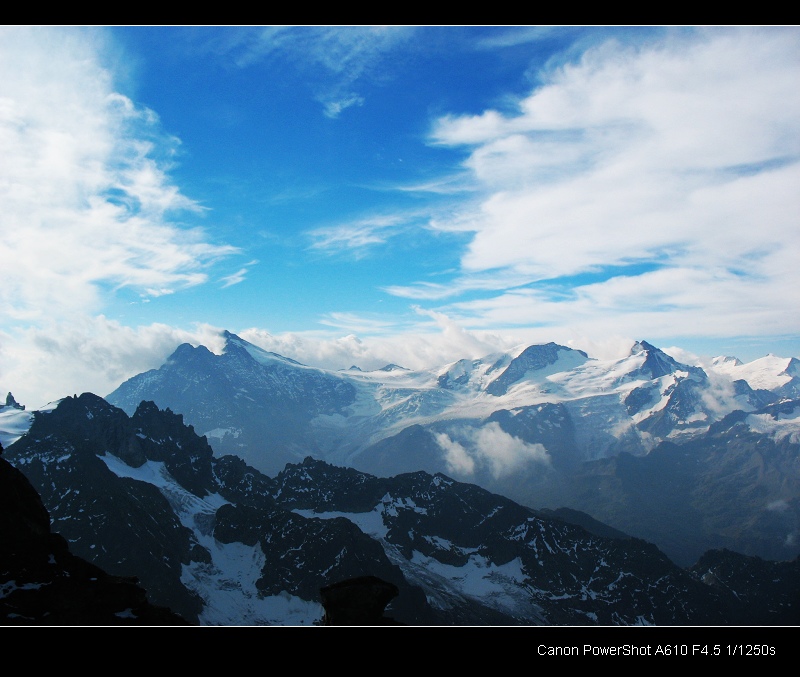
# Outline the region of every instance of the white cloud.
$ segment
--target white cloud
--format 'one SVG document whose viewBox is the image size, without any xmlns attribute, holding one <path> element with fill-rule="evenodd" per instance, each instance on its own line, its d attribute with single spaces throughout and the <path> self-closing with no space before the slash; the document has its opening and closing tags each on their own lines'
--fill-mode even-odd
<svg viewBox="0 0 800 677">
<path fill-rule="evenodd" d="M 363 105 L 364 101 L 363 97 L 353 94 L 352 94 L 343 98 L 332 99 L 324 102 L 324 115 L 332 119 L 338 118 L 342 111 L 353 106 L 359 106 Z"/>
<path fill-rule="evenodd" d="M 280 53 L 294 60 L 302 67 L 317 67 L 329 72 L 342 75 L 347 81 L 352 82 L 374 69 L 377 61 L 386 53 L 409 40 L 414 31 L 412 27 L 384 26 L 270 26 L 240 33 L 236 36 L 227 34 L 235 40 L 223 49 L 235 53 L 240 66 Z"/>
<path fill-rule="evenodd" d="M 367 316 L 362 314 L 343 312 L 330 312 L 320 320 L 320 324 L 356 333 L 366 333 L 371 335 L 387 333 L 396 331 L 399 325 L 397 318 L 390 318 L 383 315 Z"/>
<path fill-rule="evenodd" d="M 530 279 L 525 275 L 513 270 L 503 270 L 491 273 L 480 273 L 460 276 L 450 283 L 417 282 L 411 285 L 394 285 L 381 288 L 392 296 L 421 300 L 437 300 L 457 296 L 469 291 L 479 290 L 498 291 L 527 283 Z"/>
<path fill-rule="evenodd" d="M 202 344 L 218 352 L 223 345 L 219 330 L 207 325 L 197 325 L 191 332 L 157 323 L 136 328 L 126 327 L 104 317 L 75 316 L 66 321 L 50 322 L 41 326 L 0 332 L 0 373 L 3 390 L 13 392 L 18 401 L 33 409 L 68 395 L 90 391 L 103 397 L 116 389 L 123 381 L 139 373 L 160 367 L 171 353 L 182 343 Z"/>
<path fill-rule="evenodd" d="M 508 475 L 519 469 L 527 463 L 532 461 L 549 465 L 550 457 L 543 445 L 538 443 L 530 444 L 503 431 L 495 421 L 478 429 L 475 434 L 474 438 L 478 454 L 489 463 L 493 476 L 497 479 Z"/>
<path fill-rule="evenodd" d="M 415 215 L 410 213 L 386 216 L 376 215 L 337 225 L 321 227 L 309 231 L 305 234 L 311 240 L 310 249 L 320 251 L 326 254 L 345 254 L 358 259 L 366 256 L 371 248 L 385 243 L 390 239 L 401 235 L 406 232 L 410 221 L 415 220 Z"/>
<path fill-rule="evenodd" d="M 453 440 L 445 433 L 436 433 L 434 437 L 438 446 L 445 452 L 445 460 L 448 471 L 456 475 L 466 476 L 473 475 L 475 470 L 475 462 L 464 447 L 458 442 Z"/>
<path fill-rule="evenodd" d="M 206 266 L 235 251 L 232 247 L 210 243 L 201 231 L 184 227 L 174 220 L 180 213 L 199 212 L 199 207 L 171 183 L 167 173 L 178 142 L 163 133 L 153 112 L 136 106 L 115 89 L 112 73 L 102 67 L 103 34 L 96 30 L 5 27 L 0 35 L 0 200 L 0 313 L 18 320 L 41 321 L 99 309 L 104 291 L 129 286 L 145 294 L 158 295 L 207 281 Z"/>
<path fill-rule="evenodd" d="M 434 437 L 437 443 L 444 453 L 448 470 L 456 475 L 466 476 L 473 475 L 478 467 L 486 467 L 495 479 L 499 479 L 519 470 L 531 462 L 550 466 L 551 462 L 550 456 L 543 445 L 538 443 L 528 443 L 505 432 L 496 421 L 474 429 L 461 428 L 457 431 L 460 441 L 452 438 L 444 433 L 437 433 Z"/>
<path fill-rule="evenodd" d="M 363 105 L 364 99 L 355 89 L 366 79 L 379 77 L 390 53 L 407 44 L 414 32 L 414 27 L 388 26 L 270 26 L 254 30 L 226 31 L 224 40 L 217 40 L 213 47 L 217 51 L 231 54 L 241 68 L 253 63 L 275 58 L 286 59 L 304 75 L 312 90 L 313 96 L 323 105 L 323 113 L 326 117 L 335 118 L 348 108 Z"/>
<path fill-rule="evenodd" d="M 288 332 L 276 334 L 257 328 L 249 328 L 236 332 L 244 339 L 266 350 L 284 355 L 307 365 L 333 369 L 343 369 L 355 365 L 368 371 L 393 363 L 411 369 L 425 369 L 467 357 L 475 358 L 514 347 L 520 342 L 518 336 L 505 336 L 490 332 L 477 332 L 467 331 L 442 314 L 420 311 L 435 321 L 415 325 L 392 323 L 390 319 L 349 317 L 349 328 L 361 334 L 349 333 L 343 336 L 330 332 Z"/>
<path fill-rule="evenodd" d="M 790 310 L 800 305 L 800 222 L 800 87 L 800 42 L 795 28 L 685 30 L 660 41 L 628 47 L 612 41 L 585 51 L 579 60 L 540 74 L 541 85 L 520 102 L 514 115 L 491 110 L 473 116 L 446 115 L 434 123 L 431 143 L 468 150 L 464 166 L 482 186 L 483 196 L 476 209 L 460 212 L 456 220 L 432 220 L 431 227 L 474 234 L 461 260 L 462 273 L 449 283 L 407 285 L 386 290 L 402 297 L 440 299 L 478 289 L 493 290 L 490 280 L 527 281 L 532 288 L 511 290 L 509 285 L 493 298 L 462 302 L 441 309 L 471 327 L 541 325 L 579 328 L 593 334 L 674 335 L 678 324 L 685 334 L 712 335 L 786 334 L 800 331 L 800 316 Z M 575 278 L 558 286 L 558 278 L 601 272 L 609 266 L 619 267 L 603 281 Z M 652 264 L 647 270 L 635 267 L 644 261 Z"/>
<path fill-rule="evenodd" d="M 236 272 L 230 275 L 222 277 L 221 279 L 224 283 L 221 288 L 226 288 L 240 283 L 244 281 L 251 266 L 258 264 L 257 259 L 249 262 L 246 266 L 240 269 Z"/>
</svg>

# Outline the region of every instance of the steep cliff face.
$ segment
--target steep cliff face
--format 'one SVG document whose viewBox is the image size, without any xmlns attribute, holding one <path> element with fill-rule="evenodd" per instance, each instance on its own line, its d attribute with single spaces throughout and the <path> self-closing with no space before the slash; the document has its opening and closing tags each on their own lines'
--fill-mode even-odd
<svg viewBox="0 0 800 677">
<path fill-rule="evenodd" d="M 0 623 L 7 625 L 188 625 L 185 620 L 163 607 L 154 606 L 147 601 L 145 591 L 134 578 L 111 576 L 98 567 L 72 554 L 65 539 L 50 532 L 50 517 L 39 496 L 22 473 L 0 457 L 0 541 L 4 545 L 0 551 Z"/>
<path fill-rule="evenodd" d="M 138 577 L 150 595 L 150 600 L 172 609 L 190 622 L 196 623 L 203 602 L 181 584 L 182 567 L 194 560 L 208 560 L 208 556 L 198 544 L 191 530 L 181 524 L 168 499 L 155 485 L 116 475 L 106 461 L 129 462 L 128 468 L 142 467 L 148 453 L 163 457 L 163 444 L 159 444 L 165 427 L 158 428 L 152 439 L 145 437 L 135 423 L 124 412 L 91 393 L 64 398 L 55 409 L 46 413 L 37 412 L 29 433 L 6 450 L 6 458 L 24 473 L 39 493 L 50 514 L 54 531 L 67 540 L 71 551 L 113 575 Z M 181 421 L 173 433 L 172 449 L 181 442 L 180 432 L 184 427 Z M 178 471 L 191 460 L 175 461 Z M 188 447 L 184 456 L 189 460 L 195 451 Z M 164 421 L 168 422 L 172 415 L 165 412 Z"/>
</svg>

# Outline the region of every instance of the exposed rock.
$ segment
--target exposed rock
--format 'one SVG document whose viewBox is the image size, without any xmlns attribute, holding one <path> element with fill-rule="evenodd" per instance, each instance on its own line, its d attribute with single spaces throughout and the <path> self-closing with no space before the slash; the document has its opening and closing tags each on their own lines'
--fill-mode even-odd
<svg viewBox="0 0 800 677">
<path fill-rule="evenodd" d="M 397 624 L 394 620 L 383 615 L 387 604 L 400 593 L 397 586 L 374 576 L 364 576 L 345 580 L 321 588 L 320 593 L 325 611 L 323 624 L 331 626 L 340 625 L 357 625 L 368 626 Z"/>
<path fill-rule="evenodd" d="M 13 408 L 21 410 L 25 410 L 25 406 L 17 403 L 11 392 L 8 392 L 5 405 L 7 407 Z"/>
<path fill-rule="evenodd" d="M 72 554 L 65 539 L 50 532 L 50 517 L 39 496 L 22 473 L 0 457 L 0 541 L 3 545 L 0 555 L 0 623 L 7 625 L 189 625 L 186 621 L 166 608 L 148 604 L 145 590 L 139 586 L 137 578 L 113 576 L 94 565 Z"/>
</svg>

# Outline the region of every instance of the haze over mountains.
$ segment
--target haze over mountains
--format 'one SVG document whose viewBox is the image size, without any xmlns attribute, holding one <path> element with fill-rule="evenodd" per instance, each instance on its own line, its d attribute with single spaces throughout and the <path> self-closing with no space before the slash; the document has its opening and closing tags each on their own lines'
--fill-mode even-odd
<svg viewBox="0 0 800 677">
<path fill-rule="evenodd" d="M 680 594 L 670 602 L 644 572 L 655 555 L 631 536 L 653 543 L 680 567 L 713 565 L 739 571 L 733 552 L 782 562 L 800 555 L 800 440 L 798 360 L 769 356 L 748 364 L 720 357 L 709 370 L 681 363 L 645 341 L 636 342 L 624 359 L 604 361 L 552 342 L 415 372 L 392 363 L 376 371 L 318 369 L 263 350 L 226 331 L 222 354 L 184 343 L 161 368 L 130 378 L 104 400 L 90 393 L 29 412 L 10 395 L 0 414 L 6 456 L 38 487 L 55 523 L 81 555 L 114 573 L 133 566 L 156 602 L 200 623 L 311 623 L 319 612 L 314 592 L 337 575 L 383 575 L 416 601 L 396 607 L 407 623 L 519 623 L 729 623 L 733 617 L 791 618 L 793 591 L 767 614 L 705 599 L 689 578 L 679 584 Z M 517 553 L 514 533 L 529 533 L 534 523 L 544 539 Z M 591 605 L 563 582 L 567 570 L 582 590 L 594 580 Z M 624 591 L 610 581 L 630 564 L 634 587 Z M 341 540 L 355 539 L 369 556 L 351 561 Z M 492 528 L 499 506 L 518 517 Z M 683 577 L 666 557 L 658 567 Z M 601 545 L 595 538 L 624 541 L 624 546 Z M 542 561 L 542 546 L 556 559 Z M 598 560 L 609 569 L 599 576 Z"/>
<path fill-rule="evenodd" d="M 217 454 L 233 453 L 270 476 L 307 455 L 381 476 L 422 470 L 477 484 L 533 508 L 576 508 L 627 532 L 655 542 L 676 561 L 687 566 L 710 547 L 725 547 L 773 559 L 789 559 L 800 552 L 800 479 L 796 465 L 798 437 L 797 398 L 800 391 L 798 360 L 769 356 L 745 365 L 730 359 L 715 360 L 713 371 L 680 363 L 646 341 L 637 342 L 624 359 L 605 361 L 554 343 L 529 346 L 475 360 L 463 360 L 426 371 L 410 371 L 394 365 L 366 373 L 358 369 L 331 371 L 308 367 L 255 346 L 226 331 L 226 350 L 218 356 L 201 346 L 181 345 L 162 367 L 127 380 L 107 399 L 131 414 L 143 399 L 182 413 L 200 434 L 206 435 Z"/>
</svg>

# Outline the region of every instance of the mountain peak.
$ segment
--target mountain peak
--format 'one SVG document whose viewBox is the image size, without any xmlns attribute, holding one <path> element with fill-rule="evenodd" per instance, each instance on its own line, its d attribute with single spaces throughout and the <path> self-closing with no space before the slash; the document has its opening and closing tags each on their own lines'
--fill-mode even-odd
<svg viewBox="0 0 800 677">
<path fill-rule="evenodd" d="M 573 349 L 551 342 L 546 344 L 536 344 L 528 346 L 513 359 L 502 373 L 486 387 L 486 392 L 492 395 L 498 396 L 506 394 L 510 386 L 524 378 L 528 372 L 538 372 L 545 376 L 544 369 L 569 369 L 589 359 L 585 352 Z"/>
<path fill-rule="evenodd" d="M 11 408 L 21 410 L 25 410 L 25 406 L 18 403 L 11 392 L 8 392 L 6 399 L 5 406 Z"/>
<path fill-rule="evenodd" d="M 224 353 L 239 351 L 244 351 L 248 354 L 250 358 L 263 365 L 270 365 L 276 362 L 280 362 L 298 366 L 304 366 L 300 362 L 276 353 L 265 350 L 226 330 L 221 334 L 226 340 Z"/>
<path fill-rule="evenodd" d="M 227 330 L 223 330 L 222 336 L 225 340 L 226 346 L 231 343 L 246 346 L 252 345 L 247 341 L 239 336 Z"/>
<path fill-rule="evenodd" d="M 633 345 L 629 353 L 631 356 L 644 352 L 656 351 L 661 352 L 660 350 L 651 344 L 644 340 L 637 340 Z"/>
<path fill-rule="evenodd" d="M 743 363 L 739 359 L 734 356 L 717 356 L 712 359 L 712 363 L 715 367 L 726 366 L 741 366 Z"/>
<path fill-rule="evenodd" d="M 630 356 L 640 355 L 644 353 L 646 357 L 642 365 L 637 371 L 654 379 L 671 374 L 677 371 L 684 371 L 699 376 L 705 374 L 701 369 L 680 363 L 666 353 L 643 340 L 635 342 L 631 349 Z"/>
<path fill-rule="evenodd" d="M 380 371 L 390 372 L 394 371 L 408 371 L 408 369 L 404 367 L 397 365 L 393 363 L 390 363 L 381 368 L 377 370 Z"/>
</svg>

